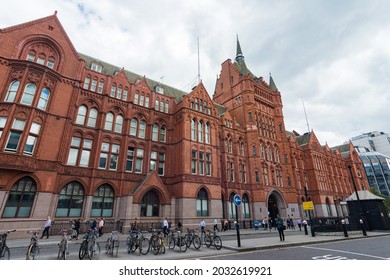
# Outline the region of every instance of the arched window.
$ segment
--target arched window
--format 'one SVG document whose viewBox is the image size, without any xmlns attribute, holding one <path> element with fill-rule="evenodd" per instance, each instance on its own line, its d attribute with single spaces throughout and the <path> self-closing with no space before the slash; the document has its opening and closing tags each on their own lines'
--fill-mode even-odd
<svg viewBox="0 0 390 280">
<path fill-rule="evenodd" d="M 250 218 L 251 216 L 249 204 L 249 200 L 247 194 L 244 194 L 242 198 L 242 207 L 241 205 L 242 210 L 242 214 L 243 218 Z"/>
<path fill-rule="evenodd" d="M 112 217 L 113 215 L 114 197 L 114 192 L 113 188 L 109 185 L 107 184 L 103 184 L 96 190 L 94 194 L 92 203 L 91 216 L 94 217 Z"/>
<path fill-rule="evenodd" d="M 19 81 L 15 81 L 11 83 L 5 99 L 6 102 L 14 102 L 16 96 L 20 83 Z"/>
<path fill-rule="evenodd" d="M 138 123 L 137 119 L 133 118 L 132 120 L 131 118 L 130 127 L 130 133 L 128 133 L 132 136 L 136 136 L 138 127 Z"/>
<path fill-rule="evenodd" d="M 30 177 L 23 177 L 16 182 L 12 187 L 9 193 L 8 197 L 2 216 L 4 218 L 22 218 L 29 217 L 34 200 L 35 196 L 37 190 L 35 181 Z"/>
<path fill-rule="evenodd" d="M 208 198 L 206 190 L 203 188 L 201 188 L 198 193 L 196 203 L 197 216 L 208 216 Z"/>
<path fill-rule="evenodd" d="M 158 141 L 159 128 L 158 124 L 153 124 L 152 129 L 152 141 Z"/>
<path fill-rule="evenodd" d="M 122 131 L 123 121 L 123 117 L 120 115 L 119 114 L 116 118 L 115 122 L 115 126 L 114 131 L 117 133 L 121 133 Z"/>
<path fill-rule="evenodd" d="M 165 127 L 161 127 L 160 132 L 160 142 L 166 142 L 166 129 Z"/>
<path fill-rule="evenodd" d="M 207 123 L 205 125 L 205 142 L 206 144 L 210 144 L 210 125 L 211 124 Z"/>
<path fill-rule="evenodd" d="M 21 103 L 27 105 L 32 105 L 32 104 L 36 90 L 36 86 L 34 84 L 30 83 L 28 84 L 27 84 L 24 91 L 22 96 Z"/>
<path fill-rule="evenodd" d="M 198 124 L 198 140 L 199 142 L 203 142 L 204 138 L 203 140 L 203 123 L 201 120 Z"/>
<path fill-rule="evenodd" d="M 87 112 L 87 107 L 84 106 L 80 106 L 78 110 L 76 120 L 76 124 L 84 125 Z"/>
<path fill-rule="evenodd" d="M 144 139 L 145 137 L 146 126 L 146 122 L 144 121 L 140 121 L 139 129 L 138 133 L 138 137 Z"/>
<path fill-rule="evenodd" d="M 196 141 L 197 137 L 196 126 L 196 120 L 194 119 L 192 119 L 191 124 L 191 140 Z"/>
<path fill-rule="evenodd" d="M 74 181 L 64 186 L 59 195 L 58 203 L 55 215 L 57 217 L 80 217 L 81 215 L 83 205 L 84 201 L 84 187 L 78 182 Z"/>
<path fill-rule="evenodd" d="M 48 101 L 50 96 L 50 92 L 47 88 L 43 88 L 41 92 L 38 104 L 38 109 L 45 110 L 47 106 Z"/>
<path fill-rule="evenodd" d="M 120 85 L 117 90 L 117 94 L 116 97 L 117 99 L 121 99 L 122 97 L 122 86 Z"/>
<path fill-rule="evenodd" d="M 234 199 L 235 193 L 231 193 L 229 199 L 229 206 L 228 204 L 229 212 L 229 218 L 232 219 L 236 219 L 237 207 L 234 202 Z"/>
<path fill-rule="evenodd" d="M 89 113 L 88 119 L 87 126 L 91 127 L 95 127 L 96 125 L 98 111 L 94 108 L 92 108 Z"/>
<path fill-rule="evenodd" d="M 141 209 L 140 216 L 143 217 L 154 217 L 159 216 L 159 203 L 160 205 L 159 199 L 157 193 L 153 190 L 149 190 L 143 197 L 141 203 Z"/>
<path fill-rule="evenodd" d="M 107 113 L 105 123 L 104 129 L 107 130 L 111 131 L 112 130 L 113 122 L 114 117 L 112 113 Z"/>
</svg>

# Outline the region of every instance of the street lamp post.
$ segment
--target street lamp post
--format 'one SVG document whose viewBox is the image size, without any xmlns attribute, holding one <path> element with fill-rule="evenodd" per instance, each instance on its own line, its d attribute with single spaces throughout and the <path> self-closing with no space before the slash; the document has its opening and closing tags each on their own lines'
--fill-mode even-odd
<svg viewBox="0 0 390 280">
<path fill-rule="evenodd" d="M 361 225 L 362 232 L 364 236 L 368 236 L 367 235 L 365 228 L 364 221 L 365 217 L 364 213 L 360 200 L 356 186 L 353 175 L 352 171 L 352 167 L 350 164 L 348 167 L 350 171 L 351 178 L 356 195 L 359 211 L 360 216 L 359 221 L 360 227 Z"/>
<path fill-rule="evenodd" d="M 311 233 L 312 237 L 315 237 L 314 222 L 312 219 L 311 214 L 311 210 L 308 210 L 310 225 Z M 306 186 L 304 189 L 304 193 L 306 200 L 307 202 L 309 197 L 308 195 L 308 191 Z"/>
</svg>

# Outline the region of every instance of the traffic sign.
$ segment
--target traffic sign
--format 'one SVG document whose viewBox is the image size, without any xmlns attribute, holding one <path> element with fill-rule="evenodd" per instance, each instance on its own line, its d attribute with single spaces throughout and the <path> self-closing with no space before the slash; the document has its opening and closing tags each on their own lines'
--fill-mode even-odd
<svg viewBox="0 0 390 280">
<path fill-rule="evenodd" d="M 240 195 L 239 194 L 235 194 L 237 195 L 234 195 L 234 202 L 236 206 L 241 206 L 242 200 Z"/>
<path fill-rule="evenodd" d="M 303 202 L 303 209 L 306 210 L 314 210 L 314 205 L 312 201 L 306 201 L 308 202 Z"/>
</svg>

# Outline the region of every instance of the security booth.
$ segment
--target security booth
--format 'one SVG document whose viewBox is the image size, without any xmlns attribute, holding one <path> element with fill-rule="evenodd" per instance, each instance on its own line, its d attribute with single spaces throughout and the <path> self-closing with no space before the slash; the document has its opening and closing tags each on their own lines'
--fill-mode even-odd
<svg viewBox="0 0 390 280">
<path fill-rule="evenodd" d="M 368 230 L 386 230 L 390 229 L 390 219 L 384 205 L 384 198 L 377 196 L 366 190 L 362 191 L 358 191 L 358 196 L 355 192 L 350 196 L 346 199 L 350 219 L 355 223 L 358 224 L 360 219 L 363 219 L 365 225 Z"/>
</svg>

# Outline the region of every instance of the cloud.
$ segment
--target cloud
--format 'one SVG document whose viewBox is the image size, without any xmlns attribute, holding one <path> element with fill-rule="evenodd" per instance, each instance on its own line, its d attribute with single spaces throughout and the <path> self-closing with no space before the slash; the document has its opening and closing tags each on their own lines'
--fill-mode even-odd
<svg viewBox="0 0 390 280">
<path fill-rule="evenodd" d="M 7 2 L 8 13 L 4 13 L 0 19 L 0 27 L 6 27 L 53 14 L 57 9 L 59 18 L 77 51 L 81 52 L 158 81 L 164 75 L 164 82 L 174 87 L 189 91 L 198 74 L 198 37 L 199 41 L 200 74 L 208 92 L 213 95 L 216 78 L 224 61 L 235 56 L 236 38 L 238 34 L 247 65 L 256 76 L 263 76 L 267 81 L 270 71 L 282 95 L 286 128 L 303 133 L 307 128 L 302 102 L 304 100 L 310 127 L 314 130 L 322 145 L 326 142 L 331 146 L 338 145 L 358 134 L 375 130 L 388 132 L 390 115 L 390 38 L 390 18 L 388 14 L 390 1 L 338 1 L 302 0 L 289 1 L 277 0 L 273 1 L 259 0 L 236 1 L 230 0 L 145 1 L 105 0 L 75 0 L 55 1 L 49 0 L 27 1 L 14 0 Z"/>
</svg>

